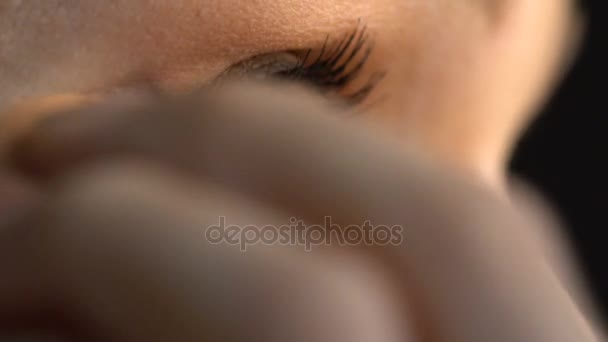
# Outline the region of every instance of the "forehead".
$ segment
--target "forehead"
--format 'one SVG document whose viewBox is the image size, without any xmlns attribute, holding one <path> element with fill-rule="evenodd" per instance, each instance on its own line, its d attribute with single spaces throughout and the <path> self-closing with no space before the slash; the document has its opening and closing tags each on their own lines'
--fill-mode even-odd
<svg viewBox="0 0 608 342">
<path fill-rule="evenodd" d="M 53 65 L 55 70 L 80 70 L 79 79 L 70 79 L 71 84 L 85 81 L 87 75 L 132 73 L 147 69 L 175 78 L 186 68 L 190 74 L 193 68 L 199 69 L 199 75 L 211 75 L 244 57 L 266 52 L 315 47 L 323 42 L 327 34 L 339 35 L 354 28 L 360 19 L 373 30 L 391 28 L 416 27 L 414 19 L 421 16 L 412 15 L 409 19 L 406 14 L 420 12 L 414 8 L 427 1 L 409 0 L 174 0 L 169 1 L 147 0 L 57 0 L 33 1 L 0 0 L 0 66 L 0 76 L 5 79 L 32 78 L 22 74 L 26 68 L 36 75 L 36 80 L 42 82 L 45 74 L 54 73 L 43 66 Z M 48 79 L 61 80 L 64 75 L 51 75 Z"/>
<path fill-rule="evenodd" d="M 291 30 L 301 28 L 301 32 L 331 27 L 345 20 L 368 16 L 375 4 L 387 0 L 307 0 L 179 0 L 165 1 L 143 0 L 117 0 L 109 1 L 87 0 L 46 0 L 42 2 L 31 2 L 16 0 L 5 0 L 0 6 L 0 15 L 4 24 L 4 28 L 22 35 L 29 33 L 43 33 L 42 28 L 64 34 L 120 31 L 124 34 L 126 28 L 138 32 L 145 26 L 147 32 L 154 33 L 159 27 L 170 33 L 201 32 L 199 31 L 218 32 L 238 31 L 249 34 L 270 33 L 281 36 L 281 31 L 287 28 Z"/>
<path fill-rule="evenodd" d="M 39 2 L 4 0 L 0 8 L 0 50 L 3 54 L 16 50 L 23 51 L 35 48 L 44 51 L 48 47 L 72 51 L 102 48 L 125 49 L 132 52 L 140 52 L 169 54 L 187 49 L 214 51 L 223 58 L 233 52 L 242 54 L 244 50 L 270 50 L 278 48 L 306 46 L 313 39 L 323 39 L 322 35 L 351 26 L 359 17 L 368 21 L 374 12 L 377 17 L 376 5 L 390 0 L 178 0 L 165 1 L 145 0 L 117 0 L 109 1 L 87 0 L 47 0 Z"/>
</svg>

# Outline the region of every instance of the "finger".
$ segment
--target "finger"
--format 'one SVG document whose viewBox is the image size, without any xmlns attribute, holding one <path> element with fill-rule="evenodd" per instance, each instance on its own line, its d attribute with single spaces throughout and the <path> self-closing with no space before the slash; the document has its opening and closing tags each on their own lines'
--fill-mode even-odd
<svg viewBox="0 0 608 342">
<path fill-rule="evenodd" d="M 100 98 L 95 96 L 86 96 L 75 94 L 63 94 L 59 95 L 51 96 L 41 98 L 33 99 L 20 105 L 13 106 L 0 113 L 0 157 L 9 149 L 11 144 L 21 136 L 27 134 L 27 132 L 41 120 L 56 113 L 76 108 L 86 107 L 100 101 Z"/>
<path fill-rule="evenodd" d="M 305 210 L 313 217 L 323 212 L 345 218 L 351 216 L 351 221 L 360 223 L 373 203 L 393 203 L 385 190 L 396 182 L 402 182 L 403 189 L 412 198 L 434 189 L 441 190 L 456 177 L 429 164 L 418 155 L 399 146 L 380 141 L 369 132 L 335 118 L 337 112 L 319 104 L 318 98 L 296 89 L 278 91 L 274 87 L 244 86 L 217 93 L 202 93 L 191 99 L 174 102 L 155 102 L 143 107 L 138 103 L 118 108 L 112 104 L 55 116 L 41 123 L 12 149 L 13 161 L 25 170 L 41 175 L 54 175 L 77 166 L 102 159 L 128 156 L 159 161 L 247 193 L 257 198 L 292 209 Z M 406 202 L 387 209 L 394 210 L 411 203 Z"/>
<path fill-rule="evenodd" d="M 218 216 L 225 216 L 235 224 L 260 225 L 276 222 L 276 213 L 211 187 L 200 188 L 200 184 L 176 180 L 171 172 L 154 171 L 150 166 L 138 167 L 111 167 L 88 172 L 62 187 L 29 225 L 13 231 L 13 235 L 2 239 L 0 277 L 11 280 L 0 288 L 0 317 L 10 317 L 15 296 L 23 288 L 11 286 L 33 273 L 41 302 L 69 309 L 66 314 L 98 338 L 115 341 L 192 341 L 209 340 L 248 341 L 253 338 L 265 341 L 370 341 L 404 341 L 404 321 L 389 299 L 391 289 L 384 284 L 375 266 L 335 255 L 321 259 L 282 248 L 258 248 L 244 254 L 238 249 L 213 244 L 205 239 L 204 226 L 217 223 Z"/>
<path fill-rule="evenodd" d="M 101 155 L 139 155 L 177 166 L 194 174 L 243 192 L 289 213 L 321 223 L 328 214 L 340 226 L 359 225 L 368 220 L 378 225 L 399 225 L 405 228 L 405 243 L 389 255 L 387 262 L 392 262 L 407 289 L 419 298 L 419 308 L 426 308 L 425 319 L 433 327 L 443 327 L 432 333 L 448 340 L 519 340 L 552 341 L 568 335 L 574 340 L 583 340 L 589 336 L 585 321 L 530 239 L 525 220 L 481 186 L 412 152 L 373 138 L 370 133 L 342 123 L 331 117 L 332 112 L 301 93 L 246 87 L 210 96 L 202 93 L 197 100 L 179 105 L 157 106 L 144 110 L 140 108 L 122 111 L 74 113 L 67 122 L 48 122 L 21 144 L 17 156 L 26 167 L 51 174 L 69 165 L 84 163 Z"/>
<path fill-rule="evenodd" d="M 566 228 L 555 210 L 548 201 L 535 187 L 521 179 L 514 178 L 510 180 L 510 196 L 518 210 L 535 224 L 530 226 L 529 235 L 547 261 L 561 283 L 583 312 L 589 313 L 586 318 L 594 328 L 594 331 L 600 331 L 597 316 L 588 284 L 582 274 L 578 260 L 574 256 L 573 246 L 565 234 Z"/>
</svg>

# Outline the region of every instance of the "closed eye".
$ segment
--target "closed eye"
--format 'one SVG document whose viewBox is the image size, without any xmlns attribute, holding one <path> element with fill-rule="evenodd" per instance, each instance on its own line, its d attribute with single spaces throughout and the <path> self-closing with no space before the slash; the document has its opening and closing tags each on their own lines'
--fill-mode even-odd
<svg viewBox="0 0 608 342">
<path fill-rule="evenodd" d="M 343 35 L 339 40 L 328 35 L 320 49 L 309 49 L 259 55 L 248 59 L 230 68 L 231 73 L 238 73 L 247 77 L 271 77 L 305 83 L 312 86 L 325 95 L 338 97 L 353 105 L 358 104 L 365 100 L 383 78 L 386 72 L 379 71 L 366 75 L 362 72 L 374 48 L 373 42 L 365 25 L 359 25 L 351 33 Z M 358 81 L 356 87 L 351 87 L 352 82 L 361 78 L 365 80 Z"/>
</svg>

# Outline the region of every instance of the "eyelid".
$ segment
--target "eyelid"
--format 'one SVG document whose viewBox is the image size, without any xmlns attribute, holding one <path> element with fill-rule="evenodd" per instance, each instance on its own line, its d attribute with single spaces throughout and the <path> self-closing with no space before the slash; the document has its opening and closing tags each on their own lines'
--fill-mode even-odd
<svg viewBox="0 0 608 342">
<path fill-rule="evenodd" d="M 213 84 L 220 84 L 227 80 L 260 79 L 277 78 L 300 82 L 310 85 L 328 97 L 335 96 L 349 104 L 355 105 L 364 101 L 382 79 L 386 73 L 382 71 L 367 70 L 368 72 L 362 72 L 374 48 L 374 42 L 367 30 L 367 26 L 360 24 L 349 33 L 345 33 L 338 39 L 332 38 L 329 33 L 325 38 L 324 44 L 320 47 L 296 50 L 286 50 L 279 52 L 263 54 L 251 57 L 232 66 L 214 80 Z M 358 81 L 360 75 L 364 80 Z"/>
<path fill-rule="evenodd" d="M 232 66 L 216 78 L 217 81 L 222 81 L 228 79 L 265 79 L 275 74 L 282 72 L 286 72 L 295 68 L 301 63 L 301 59 L 296 54 L 285 52 L 280 52 L 278 53 L 272 53 L 255 56 Z"/>
</svg>

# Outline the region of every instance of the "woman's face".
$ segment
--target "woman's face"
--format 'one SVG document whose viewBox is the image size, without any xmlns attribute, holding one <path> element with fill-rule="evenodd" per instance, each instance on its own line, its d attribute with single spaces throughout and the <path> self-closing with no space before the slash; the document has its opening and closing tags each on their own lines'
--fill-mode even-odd
<svg viewBox="0 0 608 342">
<path fill-rule="evenodd" d="M 403 139 L 405 144 L 421 146 L 428 153 L 478 173 L 491 182 L 498 182 L 513 141 L 556 73 L 568 38 L 573 29 L 570 0 L 178 0 L 164 1 L 142 0 L 50 0 L 39 2 L 5 0 L 0 3 L 0 103 L 8 105 L 36 97 L 64 93 L 101 93 L 141 88 L 173 94 L 192 91 L 221 81 L 227 75 L 250 77 L 277 75 L 312 84 L 324 94 L 351 99 L 352 104 L 364 110 L 360 118 L 375 121 Z"/>
</svg>

